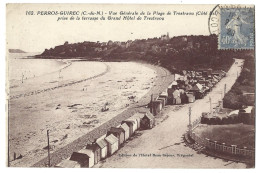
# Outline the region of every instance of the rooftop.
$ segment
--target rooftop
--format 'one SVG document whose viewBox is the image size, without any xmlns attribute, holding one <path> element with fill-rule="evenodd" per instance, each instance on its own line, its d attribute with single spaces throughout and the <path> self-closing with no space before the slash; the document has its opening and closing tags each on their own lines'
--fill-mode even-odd
<svg viewBox="0 0 260 173">
<path fill-rule="evenodd" d="M 105 139 L 108 143 L 113 144 L 117 142 L 118 142 L 118 138 L 116 137 L 112 134 L 110 134 L 110 135 L 105 138 Z"/>
</svg>

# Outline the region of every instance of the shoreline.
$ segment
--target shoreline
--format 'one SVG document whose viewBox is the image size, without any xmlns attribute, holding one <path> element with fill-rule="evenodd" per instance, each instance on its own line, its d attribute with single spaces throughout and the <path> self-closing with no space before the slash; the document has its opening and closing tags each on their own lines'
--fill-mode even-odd
<svg viewBox="0 0 260 173">
<path fill-rule="evenodd" d="M 27 77 L 26 80 L 28 79 L 32 79 L 36 77 L 36 78 L 39 77 L 43 77 L 47 75 L 54 74 L 52 73 L 57 73 L 57 72 L 65 69 L 71 65 L 72 61 L 60 59 L 47 59 L 49 60 L 53 60 L 57 62 L 57 63 L 61 63 L 64 65 L 62 65 L 57 69 L 53 71 L 38 75 L 34 75 L 33 77 Z M 19 79 L 15 79 L 13 78 L 11 79 L 6 80 L 10 83 L 14 83 L 12 84 L 15 85 L 17 84 L 15 83 L 22 81 Z M 33 58 L 17 58 L 20 60 L 26 60 L 31 59 Z M 41 60 L 39 59 L 35 59 L 35 58 L 32 60 Z M 8 79 L 9 78 L 10 73 L 9 75 L 8 73 Z M 11 62 L 7 62 L 8 64 Z M 16 57 L 15 59 L 17 59 Z M 11 82 L 10 81 L 13 81 Z"/>
<path fill-rule="evenodd" d="M 87 81 L 88 80 L 94 79 L 101 76 L 105 75 L 106 73 L 110 71 L 109 65 L 108 67 L 105 63 L 106 67 L 106 70 L 103 72 L 94 76 L 84 79 L 79 80 L 77 81 L 66 83 L 63 84 L 55 87 L 47 88 L 39 90 L 32 91 L 27 93 L 11 96 L 9 96 L 9 98 L 10 100 L 15 99 L 17 99 L 23 96 L 26 97 L 26 96 L 41 94 L 43 92 L 48 92 L 48 91 L 57 89 L 73 85 L 83 82 Z M 66 63 L 67 65 L 56 71 L 42 75 L 43 76 L 48 75 L 53 73 L 57 73 L 58 71 L 63 70 L 72 65 L 72 61 L 69 61 Z"/>
<path fill-rule="evenodd" d="M 114 123 L 114 121 L 119 122 L 116 117 L 125 113 L 129 114 L 130 109 L 135 111 L 130 113 L 133 114 L 136 110 L 144 110 L 148 102 L 144 101 L 145 99 L 150 100 L 150 93 L 157 92 L 165 78 L 170 73 L 162 67 L 152 65 L 147 63 L 128 62 L 131 64 L 121 64 L 116 62 L 114 63 L 106 63 L 112 68 L 109 74 L 99 79 L 87 82 L 83 82 L 76 85 L 66 87 L 53 91 L 46 92 L 46 94 L 32 95 L 24 98 L 14 99 L 9 103 L 10 117 L 12 125 L 11 130 L 15 132 L 11 134 L 11 145 L 15 150 L 11 150 L 11 158 L 13 151 L 20 153 L 22 153 L 23 158 L 10 162 L 13 167 L 24 165 L 27 167 L 31 166 L 38 161 L 46 157 L 46 151 L 42 149 L 45 139 L 45 134 L 41 127 L 51 128 L 57 126 L 58 131 L 52 134 L 52 139 L 61 139 L 60 136 L 68 133 L 69 137 L 66 141 L 55 143 L 55 149 L 51 151 L 51 153 L 63 148 L 67 145 L 93 130 L 93 128 L 82 129 L 82 127 L 78 127 L 79 123 L 90 120 L 89 118 L 82 119 L 82 116 L 95 113 L 87 108 L 92 104 L 100 107 L 105 100 L 111 102 L 111 100 L 103 98 L 106 94 L 102 97 L 100 97 L 99 91 L 92 87 L 101 84 L 102 86 L 97 88 L 104 89 L 101 94 L 107 91 L 106 85 L 110 85 L 114 83 L 114 88 L 109 87 L 114 90 L 121 85 L 127 84 L 128 89 L 123 88 L 119 90 L 118 96 L 114 97 L 114 92 L 109 91 L 108 95 L 112 96 L 116 100 L 116 105 L 112 104 L 111 110 L 104 114 L 96 113 L 97 117 L 100 122 L 94 126 L 94 129 L 104 125 Z M 129 102 L 130 106 L 124 107 L 127 97 L 124 93 L 129 93 L 129 92 L 137 96 L 134 102 Z M 81 105 L 79 108 L 74 114 L 72 109 L 66 107 L 74 104 L 81 103 L 86 107 L 85 111 L 81 111 Z M 63 102 L 60 94 L 64 95 L 64 94 L 73 95 L 70 100 Z M 26 126 L 17 124 L 18 120 L 23 118 L 27 114 Z M 87 99 L 87 104 L 83 99 L 87 97 L 89 92 L 96 96 L 97 99 L 92 101 L 93 98 Z M 126 75 L 120 75 L 120 72 L 126 73 L 129 69 L 133 69 L 133 73 Z M 65 130 L 64 124 L 72 124 L 71 130 Z M 102 71 L 105 70 L 105 66 L 106 62 L 96 62 L 102 66 Z M 82 66 L 84 69 L 85 65 L 81 65 L 81 62 L 76 60 L 77 65 L 70 68 Z M 51 114 L 59 116 L 53 121 L 49 118 Z M 88 86 L 88 92 L 82 92 L 83 85 Z M 132 84 L 127 82 L 132 77 L 137 77 Z M 50 96 L 55 93 L 55 95 L 61 98 L 61 101 L 59 98 L 52 101 L 53 96 Z M 57 110 L 56 107 L 53 103 L 57 105 L 61 103 L 62 107 Z M 60 116 L 65 118 L 63 122 L 57 124 L 56 122 L 62 120 Z M 31 126 L 29 122 L 33 122 L 37 120 L 36 124 Z M 36 162 L 31 161 L 33 157 L 37 157 Z M 16 108 L 16 105 L 22 102 L 25 102 Z M 120 79 L 124 83 L 117 83 Z M 99 98 L 99 104 L 95 104 L 97 100 Z M 19 142 L 20 144 L 18 145 L 12 142 Z M 138 67 L 137 71 L 132 67 Z M 93 94 L 91 90 L 97 90 Z M 47 122 L 47 120 L 51 120 L 51 124 Z M 102 85 L 106 80 L 108 83 Z M 38 126 L 39 123 L 46 124 Z M 71 78 L 73 83 L 75 78 Z M 126 70 L 121 71 L 127 66 Z M 24 146 L 20 143 L 23 143 L 26 142 Z M 54 111 L 49 113 L 45 111 Z M 38 120 L 39 117 L 45 117 Z M 36 132 L 36 136 L 34 136 L 34 131 Z M 41 101 L 44 105 L 39 104 Z M 111 79 L 115 82 L 111 83 Z M 34 100 L 37 102 L 35 106 Z M 39 152 L 35 153 L 39 148 Z M 35 114 L 35 111 L 40 112 Z M 49 98 L 50 101 L 45 100 Z M 27 136 L 29 141 L 27 143 Z M 133 88 L 130 87 L 134 84 Z M 96 73 L 95 76 L 100 73 Z M 74 90 L 76 91 L 74 96 Z M 55 107 L 53 108 L 51 104 Z M 18 131 L 16 130 L 22 128 Z"/>
<path fill-rule="evenodd" d="M 141 97 L 137 103 L 131 105 L 125 110 L 114 117 L 105 122 L 99 126 L 95 128 L 86 134 L 69 143 L 63 147 L 55 151 L 51 154 L 51 165 L 53 166 L 60 162 L 63 159 L 68 157 L 73 153 L 71 152 L 77 151 L 83 148 L 87 142 L 91 142 L 92 140 L 97 138 L 105 134 L 106 132 L 110 127 L 118 125 L 122 121 L 130 117 L 139 110 L 141 112 L 148 109 L 144 107 L 146 106 L 150 100 L 150 95 L 153 94 L 155 96 L 166 89 L 173 79 L 173 75 L 167 70 L 161 67 L 143 63 L 141 64 L 147 67 L 151 68 L 152 70 L 156 70 L 157 74 L 157 78 L 154 83 L 156 84 L 146 93 L 146 94 Z M 45 167 L 48 161 L 48 157 L 45 157 L 39 161 L 38 162 L 33 164 L 32 167 Z"/>
</svg>

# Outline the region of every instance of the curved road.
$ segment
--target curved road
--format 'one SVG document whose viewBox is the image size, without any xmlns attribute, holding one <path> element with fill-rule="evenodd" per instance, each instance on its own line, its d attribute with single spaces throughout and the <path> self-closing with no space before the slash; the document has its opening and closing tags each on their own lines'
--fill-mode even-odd
<svg viewBox="0 0 260 173">
<path fill-rule="evenodd" d="M 177 111 L 172 111 L 174 106 L 166 106 L 162 113 L 170 117 L 152 129 L 145 131 L 141 131 L 134 140 L 129 140 L 125 145 L 125 146 L 112 156 L 107 158 L 105 162 L 101 162 L 93 167 L 103 167 L 107 168 L 111 167 L 120 168 L 245 168 L 246 164 L 229 162 L 197 153 L 196 151 L 186 146 L 182 139 L 182 135 L 186 132 L 188 123 L 188 106 L 192 106 L 192 121 L 193 121 L 200 116 L 202 112 L 209 112 L 209 95 L 211 98 L 213 103 L 217 102 L 221 97 L 221 90 L 222 92 L 226 83 L 228 92 L 236 80 L 241 71 L 240 65 L 243 65 L 243 60 L 236 60 L 237 64 L 234 63 L 228 72 L 226 77 L 222 79 L 210 93 L 202 99 L 198 100 L 194 103 L 186 105 Z"/>
</svg>

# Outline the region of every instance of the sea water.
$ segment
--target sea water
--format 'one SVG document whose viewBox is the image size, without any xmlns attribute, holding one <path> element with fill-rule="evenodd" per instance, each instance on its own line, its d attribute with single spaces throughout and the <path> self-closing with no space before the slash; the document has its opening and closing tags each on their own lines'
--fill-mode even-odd
<svg viewBox="0 0 260 173">
<path fill-rule="evenodd" d="M 40 53 L 9 53 L 7 56 L 8 69 L 7 72 L 8 78 L 10 82 L 13 81 L 30 79 L 31 78 L 40 76 L 51 73 L 57 71 L 67 65 L 64 61 L 57 59 L 36 59 L 31 56 L 33 56 L 38 54 Z"/>
</svg>

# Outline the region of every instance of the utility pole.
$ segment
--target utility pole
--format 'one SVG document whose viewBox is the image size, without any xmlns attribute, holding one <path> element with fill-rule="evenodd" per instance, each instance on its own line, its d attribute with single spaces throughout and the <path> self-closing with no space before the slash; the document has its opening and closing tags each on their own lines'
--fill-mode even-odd
<svg viewBox="0 0 260 173">
<path fill-rule="evenodd" d="M 150 112 L 153 116 L 153 94 L 151 94 L 150 108 Z"/>
<path fill-rule="evenodd" d="M 226 94 L 226 83 L 224 86 L 224 97 Z"/>
<path fill-rule="evenodd" d="M 47 130 L 47 134 L 48 146 L 48 165 L 50 168 L 50 151 L 49 138 L 49 130 Z"/>
<path fill-rule="evenodd" d="M 10 167 L 10 146 L 9 148 L 10 145 L 9 138 L 10 140 L 9 135 L 10 137 L 9 132 L 10 132 L 9 129 L 9 98 L 8 100 L 8 106 L 7 104 L 8 108 L 8 128 L 7 126 L 8 130 L 7 128 L 8 132 L 8 167 Z"/>
<path fill-rule="evenodd" d="M 189 127 L 189 132 L 191 132 L 191 127 L 192 129 L 191 124 L 191 107 L 189 107 L 189 122 L 188 129 Z"/>
<path fill-rule="evenodd" d="M 212 117 L 212 104 L 211 97 L 209 97 L 210 107 L 210 114 Z"/>
</svg>

